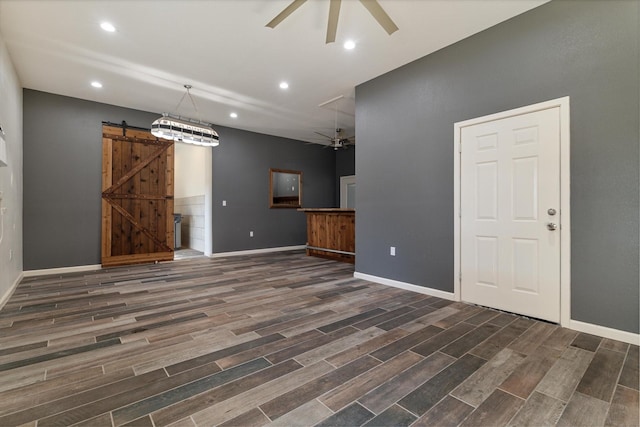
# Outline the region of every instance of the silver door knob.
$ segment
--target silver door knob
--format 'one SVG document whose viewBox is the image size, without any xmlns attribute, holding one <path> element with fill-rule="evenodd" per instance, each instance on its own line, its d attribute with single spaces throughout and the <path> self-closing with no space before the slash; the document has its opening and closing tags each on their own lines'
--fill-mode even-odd
<svg viewBox="0 0 640 427">
<path fill-rule="evenodd" d="M 548 215 L 552 216 L 555 215 L 556 215 L 557 211 L 553 208 L 549 208 L 548 211 Z"/>
<path fill-rule="evenodd" d="M 557 224 L 553 223 L 547 223 L 547 229 L 551 231 L 555 231 L 557 228 Z"/>
</svg>

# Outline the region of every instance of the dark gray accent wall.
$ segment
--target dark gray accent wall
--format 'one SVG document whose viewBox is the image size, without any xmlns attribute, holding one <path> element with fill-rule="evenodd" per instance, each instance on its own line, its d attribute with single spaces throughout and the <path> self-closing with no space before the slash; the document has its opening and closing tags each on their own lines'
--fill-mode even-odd
<svg viewBox="0 0 640 427">
<path fill-rule="evenodd" d="M 355 175 L 355 160 L 356 146 L 350 146 L 346 149 L 340 149 L 335 151 L 336 177 L 335 176 L 336 184 L 336 191 L 335 206 L 340 207 L 340 176 L 346 176 Z"/>
<path fill-rule="evenodd" d="M 23 121 L 24 137 L 24 270 L 30 270 L 85 265 L 100 264 L 101 216 L 102 121 L 119 123 L 125 120 L 129 125 L 149 128 L 151 122 L 157 118 L 159 114 L 150 113 L 26 89 L 23 92 L 24 117 Z"/>
<path fill-rule="evenodd" d="M 96 264 L 100 264 L 102 121 L 119 123 L 125 120 L 129 125 L 147 128 L 160 114 L 145 112 L 26 89 L 23 93 L 24 103 L 24 270 L 30 270 Z M 269 167 L 303 170 L 303 202 L 305 206 L 332 206 L 334 199 L 335 162 L 333 152 L 295 141 L 217 126 L 222 144 L 213 150 L 214 236 L 214 252 L 305 244 L 306 240 L 305 215 L 293 209 L 268 210 Z M 224 198 L 229 202 L 228 209 L 220 210 L 218 202 Z M 256 238 L 248 239 L 249 225 L 255 233 Z"/>
<path fill-rule="evenodd" d="M 358 135 L 356 229 L 356 271 L 446 291 L 453 292 L 453 131 L 455 122 L 570 95 L 571 123 L 571 318 L 638 334 L 639 328 L 639 79 L 639 1 L 567 1 L 555 0 L 485 31 L 357 87 L 356 92 L 356 127 Z M 389 257 L 389 246 L 396 246 L 397 257 Z"/>
<path fill-rule="evenodd" d="M 213 253 L 217 253 L 275 247 L 302 245 L 306 243 L 306 219 L 304 213 L 288 208 L 269 208 L 269 168 L 302 171 L 302 207 L 331 207 L 335 199 L 335 161 L 333 150 L 323 150 L 321 146 L 231 128 L 215 127 L 220 135 L 221 144 L 213 150 Z M 254 231 L 254 237 L 249 236 L 250 231 Z M 226 200 L 226 206 L 221 205 Z"/>
</svg>

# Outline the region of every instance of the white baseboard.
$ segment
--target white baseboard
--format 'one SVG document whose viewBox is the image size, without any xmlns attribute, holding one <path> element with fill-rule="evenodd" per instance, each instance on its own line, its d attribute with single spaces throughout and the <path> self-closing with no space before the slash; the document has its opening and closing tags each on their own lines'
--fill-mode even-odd
<svg viewBox="0 0 640 427">
<path fill-rule="evenodd" d="M 640 345 L 640 334 L 636 334 L 607 327 L 583 322 L 575 320 L 570 320 L 568 328 L 573 330 L 603 337 L 636 345 Z"/>
<path fill-rule="evenodd" d="M 580 332 L 588 333 L 594 335 L 624 342 L 636 345 L 640 345 L 640 334 L 637 334 L 606 327 L 597 325 L 574 320 L 570 320 L 568 328 Z M 393 280 L 376 276 L 355 272 L 353 277 L 389 286 L 424 294 L 441 298 L 456 301 L 454 293 L 452 293 Z"/>
<path fill-rule="evenodd" d="M 256 249 L 252 250 L 234 251 L 230 252 L 214 253 L 209 256 L 212 258 L 219 258 L 233 256 L 249 255 L 258 254 L 263 254 L 267 253 L 288 251 L 299 250 L 303 250 L 307 247 L 304 245 L 299 245 L 297 246 L 276 247 L 270 248 Z"/>
<path fill-rule="evenodd" d="M 99 263 L 95 265 L 88 265 L 68 267 L 55 268 L 34 270 L 24 271 L 24 277 L 31 277 L 49 275 L 70 273 L 79 272 L 94 271 L 102 269 L 102 267 Z"/>
<path fill-rule="evenodd" d="M 355 272 L 353 277 L 389 286 L 398 288 L 445 299 L 456 301 L 455 297 L 453 293 L 416 285 L 394 280 L 371 275 L 357 272 Z"/>
<path fill-rule="evenodd" d="M 2 309 L 6 303 L 8 301 L 15 291 L 17 287 L 23 278 L 24 277 L 24 272 L 21 272 L 18 276 L 14 282 L 4 295 L 0 298 L 0 309 Z"/>
</svg>

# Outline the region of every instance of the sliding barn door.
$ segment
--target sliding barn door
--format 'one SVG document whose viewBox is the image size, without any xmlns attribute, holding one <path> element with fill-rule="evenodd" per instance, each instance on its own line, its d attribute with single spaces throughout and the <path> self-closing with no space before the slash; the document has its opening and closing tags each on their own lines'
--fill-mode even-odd
<svg viewBox="0 0 640 427">
<path fill-rule="evenodd" d="M 122 127 L 103 125 L 102 196 L 102 250 L 101 261 L 103 266 L 110 266 L 172 260 L 174 255 L 173 200 L 174 183 L 173 179 L 174 155 L 173 141 L 158 139 L 148 131 L 127 128 L 124 132 Z"/>
</svg>

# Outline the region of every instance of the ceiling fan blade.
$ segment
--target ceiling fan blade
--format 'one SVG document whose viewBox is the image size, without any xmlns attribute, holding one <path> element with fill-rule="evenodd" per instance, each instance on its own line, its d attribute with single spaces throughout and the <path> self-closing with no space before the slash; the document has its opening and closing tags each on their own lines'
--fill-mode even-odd
<svg viewBox="0 0 640 427">
<path fill-rule="evenodd" d="M 274 18 L 270 22 L 266 24 L 266 27 L 275 28 L 279 24 L 302 5 L 307 1 L 305 0 L 295 0 L 284 9 Z"/>
<path fill-rule="evenodd" d="M 319 132 L 314 131 L 314 133 L 315 133 L 328 139 L 332 141 L 333 141 L 334 138 Z"/>
<path fill-rule="evenodd" d="M 377 0 L 359 0 L 362 4 L 371 14 L 378 23 L 383 27 L 386 32 L 390 35 L 399 29 L 389 16 L 383 9 L 380 5 Z"/>
<path fill-rule="evenodd" d="M 338 21 L 341 4 L 341 0 L 331 0 L 330 3 L 329 15 L 327 28 L 326 43 L 327 44 L 334 42 L 336 37 Z"/>
</svg>

